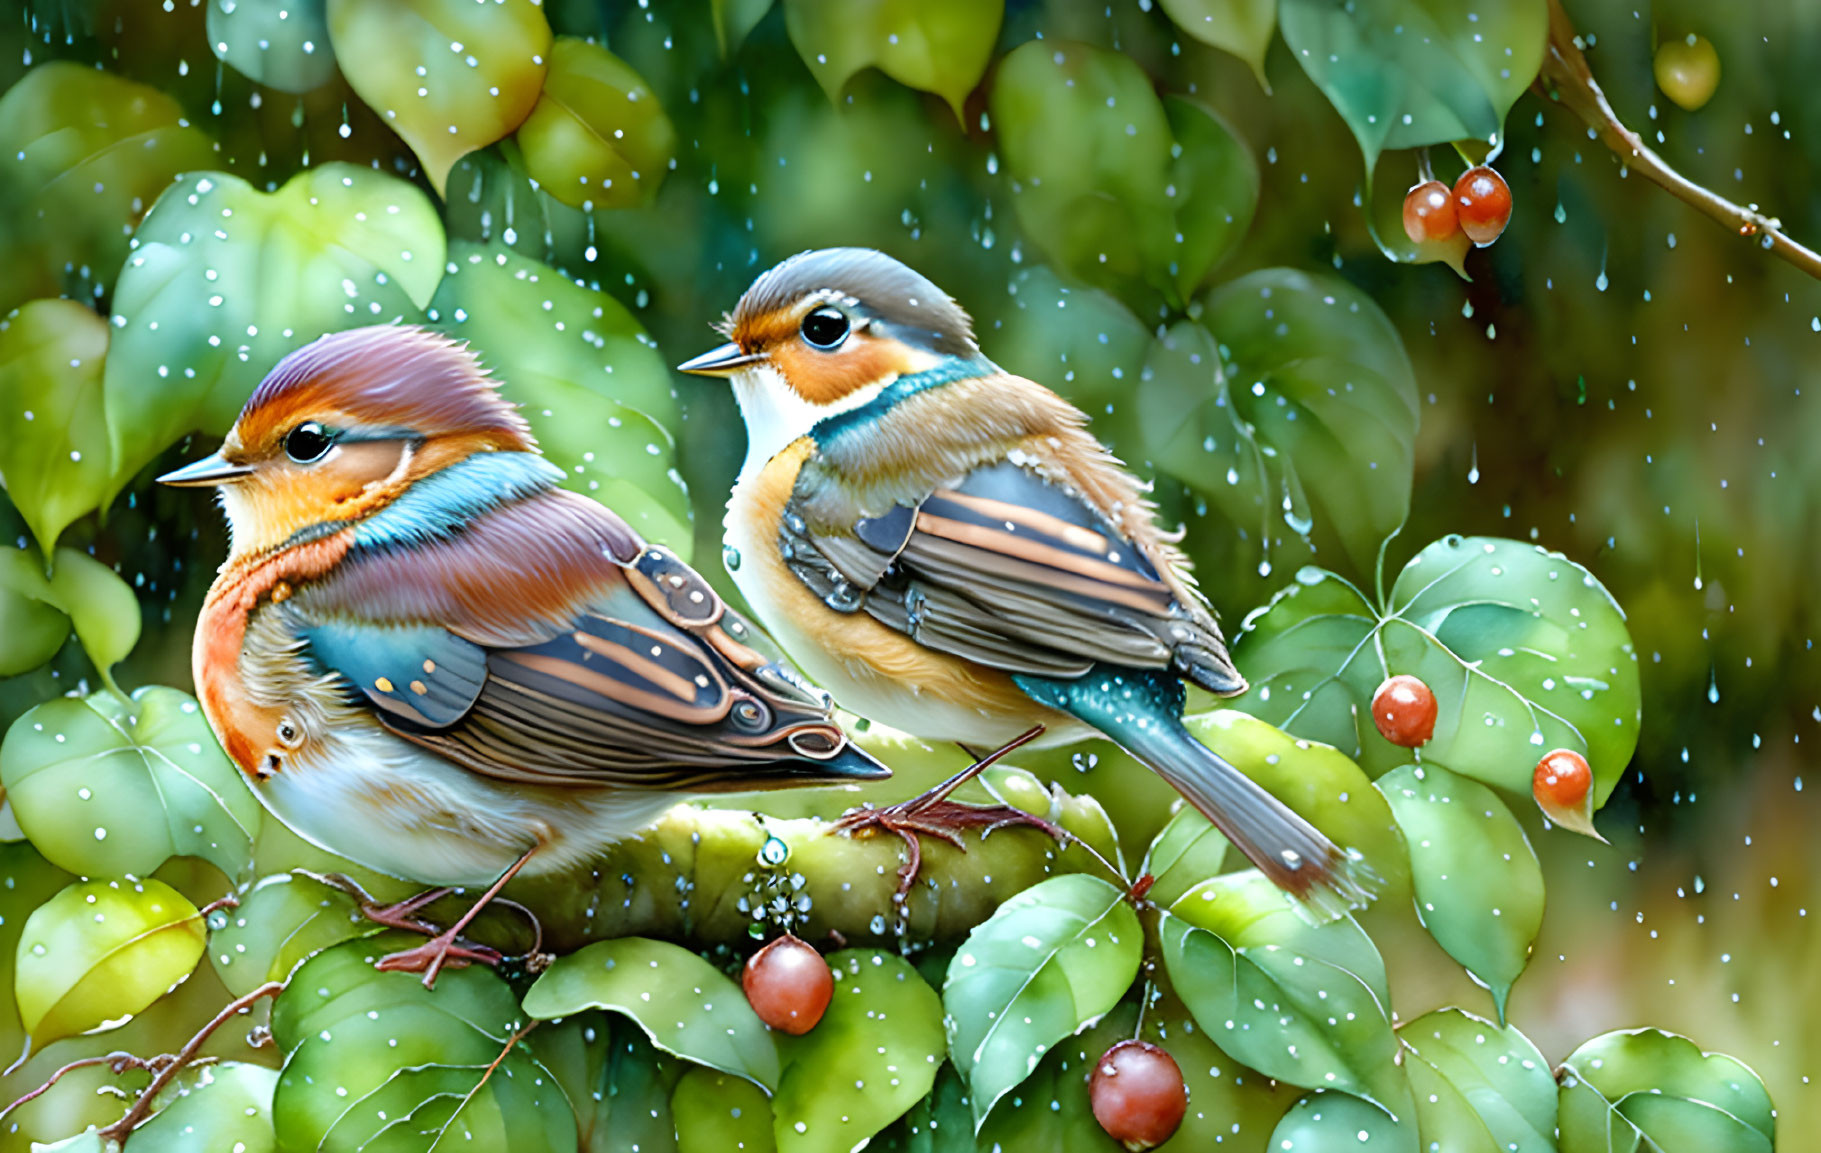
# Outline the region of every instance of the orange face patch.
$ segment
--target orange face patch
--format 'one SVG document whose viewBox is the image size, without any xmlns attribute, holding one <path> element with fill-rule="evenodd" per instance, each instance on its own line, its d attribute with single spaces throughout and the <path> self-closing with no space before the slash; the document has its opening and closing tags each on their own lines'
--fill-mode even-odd
<svg viewBox="0 0 1821 1153">
<path fill-rule="evenodd" d="M 810 403 L 821 406 L 830 405 L 865 387 L 888 377 L 915 371 L 920 367 L 917 352 L 899 342 L 856 331 L 839 348 L 829 351 L 813 348 L 794 336 L 771 350 L 771 363 L 797 393 Z"/>
</svg>

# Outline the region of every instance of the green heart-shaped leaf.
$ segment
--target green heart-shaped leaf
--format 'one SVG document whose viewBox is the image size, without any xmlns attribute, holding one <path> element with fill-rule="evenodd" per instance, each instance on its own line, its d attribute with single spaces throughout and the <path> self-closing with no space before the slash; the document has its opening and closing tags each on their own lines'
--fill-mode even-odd
<svg viewBox="0 0 1821 1153">
<path fill-rule="evenodd" d="M 773 1135 L 774 1120 L 772 1103 L 764 1091 L 748 1080 L 699 1066 L 690 1068 L 678 1081 L 669 1103 L 669 1111 L 674 1120 L 676 1153 L 719 1153 L 730 1150 L 770 1153 L 778 1147 Z"/>
<path fill-rule="evenodd" d="M 1661 1150 L 1665 1153 L 1770 1153 L 1777 1141 L 1774 1106 L 1760 1078 L 1741 1062 L 1723 1054 L 1703 1052 L 1688 1038 L 1652 1028 L 1606 1033 L 1583 1044 L 1563 1061 L 1557 1076 L 1560 1087 L 1559 1137 L 1561 1153 L 1630 1153 L 1634 1150 Z"/>
<path fill-rule="evenodd" d="M 1415 674 L 1434 691 L 1440 708 L 1434 736 L 1421 750 L 1422 760 L 1513 792 L 1529 793 L 1536 764 L 1547 751 L 1562 747 L 1585 754 L 1595 775 L 1595 803 L 1603 803 L 1629 761 L 1637 740 L 1640 694 L 1636 658 L 1622 611 L 1604 587 L 1582 566 L 1532 544 L 1495 538 L 1449 536 L 1426 547 L 1401 573 L 1382 612 L 1357 589 L 1330 573 L 1305 568 L 1292 586 L 1246 620 L 1234 654 L 1253 687 L 1239 706 L 1298 735 L 1336 745 L 1376 776 L 1408 760 L 1410 752 L 1384 741 L 1369 718 L 1370 699 L 1379 684 L 1391 674 Z"/>
<path fill-rule="evenodd" d="M 873 65 L 903 85 L 942 96 L 961 120 L 966 97 L 979 82 L 989 61 L 1003 15 L 1004 0 L 784 0 L 787 30 L 802 59 L 831 100 L 836 100 L 847 81 L 862 69 Z"/>
<path fill-rule="evenodd" d="M 240 895 L 240 905 L 226 914 L 228 924 L 211 935 L 209 957 L 218 977 L 231 993 L 242 996 L 269 981 L 284 981 L 297 966 L 316 953 L 347 940 L 377 932 L 379 928 L 365 919 L 354 896 L 303 875 L 284 873 L 261 878 Z"/>
<path fill-rule="evenodd" d="M 225 434 L 255 386 L 283 355 L 327 332 L 418 316 L 442 279 L 445 254 L 443 228 L 428 197 L 404 181 L 366 167 L 332 162 L 303 170 L 274 193 L 262 193 L 238 177 L 212 172 L 193 176 L 165 192 L 142 226 L 114 297 L 114 332 L 103 383 L 116 489 L 166 447 L 190 430 Z"/>
<path fill-rule="evenodd" d="M 650 337 L 628 310 L 611 296 L 582 287 L 553 269 L 500 247 L 456 241 L 450 247 L 450 269 L 429 313 L 449 335 L 469 341 L 485 365 L 501 379 L 503 395 L 521 405 L 545 454 L 566 473 L 565 485 L 611 507 L 646 538 L 663 542 L 687 560 L 693 540 L 688 492 L 676 470 L 675 445 L 666 427 L 680 418 L 671 375 Z"/>
<path fill-rule="evenodd" d="M 232 1150 L 238 1153 L 274 1153 L 279 1144 L 272 1117 L 272 1101 L 278 1073 L 269 1068 L 240 1061 L 199 1066 L 178 1080 L 160 1096 L 156 1114 L 132 1132 L 132 1146 L 136 1153 L 187 1153 L 198 1150 Z"/>
<path fill-rule="evenodd" d="M 126 256 L 131 228 L 178 174 L 216 164 L 213 142 L 186 121 L 178 101 L 153 88 L 72 60 L 47 62 L 31 70 L 0 97 L 0 202 L 10 206 L 0 217 L 0 254 L 8 273 L 0 282 L 0 314 L 34 296 L 84 295 L 112 282 Z"/>
<path fill-rule="evenodd" d="M 20 936 L 16 955 L 15 990 L 22 1024 L 38 1046 L 111 1023 L 118 1024 L 139 1013 L 191 974 L 202 956 L 206 933 L 200 913 L 186 898 L 160 881 L 127 879 L 115 881 L 86 881 L 69 885 L 31 914 Z"/>
<path fill-rule="evenodd" d="M 1499 1149 L 1511 1153 L 1555 1153 L 1557 1093 L 1550 1064 L 1524 1035 L 1511 1026 L 1502 1027 L 1458 1009 L 1438 1009 L 1401 1026 L 1398 1035 L 1406 1051 L 1405 1065 L 1411 1076 L 1420 1109 L 1428 1090 L 1419 1079 L 1425 1069 L 1452 1087 L 1472 1108 Z"/>
<path fill-rule="evenodd" d="M 950 1057 L 969 1085 L 976 1129 L 998 1101 L 1027 1078 L 1050 1048 L 1117 1004 L 1137 974 L 1142 952 L 1142 933 L 1136 916 L 1121 890 L 1097 877 L 1072 873 L 1035 884 L 1000 906 L 988 920 L 976 926 L 949 965 L 943 993 Z"/>
<path fill-rule="evenodd" d="M 749 1006 L 739 986 L 699 956 L 676 945 L 643 938 L 630 937 L 598 942 L 555 961 L 524 996 L 524 1011 L 537 1019 L 564 1017 L 586 1008 L 606 1009 L 625 1014 L 640 1025 L 658 1048 L 707 1066 L 747 1078 L 771 1091 L 779 1085 L 779 1057 L 768 1030 Z"/>
<path fill-rule="evenodd" d="M 21 827 L 51 860 L 74 873 L 92 876 L 146 875 L 174 856 L 200 856 L 232 877 L 247 865 L 261 820 L 260 808 L 236 769 L 220 751 L 195 701 L 182 691 L 150 685 L 135 693 L 129 705 L 107 690 L 82 698 L 61 698 L 41 704 L 14 721 L 0 749 L 0 777 Z"/>
<path fill-rule="evenodd" d="M 535 106 L 515 135 L 528 171 L 542 188 L 571 208 L 628 208 L 651 204 L 675 153 L 676 133 L 649 85 L 631 66 L 602 47 L 565 35 L 554 40 L 549 71 Z"/>
<path fill-rule="evenodd" d="M 53 602 L 54 596 L 44 575 L 41 558 L 34 549 L 0 547 L 0 635 L 7 639 L 0 647 L 0 677 L 8 677 L 27 672 L 45 663 L 60 650 L 71 630 L 71 621 Z"/>
<path fill-rule="evenodd" d="M 284 0 L 283 4 L 256 0 L 209 0 L 206 15 L 207 42 L 217 58 L 261 85 L 290 93 L 303 93 L 323 85 L 336 76 L 336 60 L 331 46 L 326 0 Z"/>
<path fill-rule="evenodd" d="M 1279 17 L 1285 41 L 1299 63 L 1332 103 L 1360 143 L 1369 175 L 1381 151 L 1473 139 L 1495 143 L 1501 136 L 1504 115 L 1535 78 L 1543 58 L 1548 20 L 1545 0 L 1490 0 L 1467 7 L 1444 0 L 1379 0 L 1370 4 L 1339 3 L 1334 0 L 1283 0 Z"/>
<path fill-rule="evenodd" d="M 1388 1110 L 1397 1110 L 1404 1088 L 1389 1017 L 1389 994 L 1384 964 L 1372 942 L 1350 917 L 1315 927 L 1296 911 L 1291 900 L 1254 869 L 1208 880 L 1182 896 L 1161 916 L 1159 928 L 1163 962 L 1172 986 L 1200 1024 L 1223 1049 L 1263 1074 L 1306 1088 L 1334 1088 L 1372 1099 Z"/>
<path fill-rule="evenodd" d="M 780 1039 L 783 1070 L 774 1102 L 776 1147 L 787 1153 L 843 1153 L 864 1143 L 929 1093 L 946 1049 L 942 1001 L 907 961 L 877 949 L 846 949 L 826 958 L 835 976 L 835 993 L 822 1020 L 803 1037 Z"/>
<path fill-rule="evenodd" d="M 513 1153 L 567 1153 L 576 1149 L 576 1121 L 564 1093 L 523 1043 L 502 1042 L 422 1002 L 383 1003 L 344 1018 L 304 1039 L 286 1060 L 273 1095 L 273 1120 L 288 1149 L 335 1151 L 409 1151 L 459 1148 Z"/>
<path fill-rule="evenodd" d="M 1418 916 L 1440 946 L 1491 992 L 1501 1022 L 1510 988 L 1526 966 L 1544 914 L 1545 888 L 1540 864 L 1516 819 L 1489 788 L 1435 765 L 1409 765 L 1382 776 L 1376 786 L 1389 803 L 1409 847 Z"/>
<path fill-rule="evenodd" d="M 1262 88 L 1269 92 L 1270 87 L 1265 78 L 1264 61 L 1276 30 L 1278 0 L 1159 0 L 1164 11 L 1188 36 L 1231 53 L 1249 65 Z"/>
<path fill-rule="evenodd" d="M 43 550 L 52 550 L 66 525 L 98 507 L 110 489 L 109 444 L 102 409 L 102 373 L 109 341 L 106 321 L 88 308 L 68 300 L 36 300 L 0 321 L 0 479 Z"/>
<path fill-rule="evenodd" d="M 1181 1129 L 1164 1147 L 1166 1153 L 1206 1149 L 1217 1151 L 1236 1147 L 1263 1151 L 1271 1130 L 1300 1091 L 1247 1068 L 1217 1045 L 1210 1034 L 1199 1027 L 1185 1005 L 1174 995 L 1160 992 L 1145 1008 L 1141 1037 L 1167 1050 L 1182 1072 L 1190 1101 Z"/>
<path fill-rule="evenodd" d="M 443 970 L 433 990 L 425 990 L 420 976 L 404 972 L 381 972 L 374 964 L 387 954 L 422 941 L 409 933 L 393 932 L 337 945 L 317 954 L 293 972 L 285 990 L 274 1002 L 270 1019 L 273 1036 L 282 1051 L 292 1053 L 309 1040 L 347 1020 L 367 1018 L 378 1008 L 418 1006 L 495 1044 L 494 1053 L 525 1019 L 509 987 L 491 971 L 473 967 Z"/>
<path fill-rule="evenodd" d="M 638 1024 L 616 1014 L 588 1010 L 539 1027 L 534 1036 L 538 1059 L 553 1075 L 575 1111 L 581 1148 L 592 1153 L 629 1153 L 639 1151 L 694 1153 L 682 1144 L 684 1133 L 699 1123 L 707 1133 L 725 1132 L 708 1113 L 672 1116 L 671 1097 L 694 1072 L 725 1080 L 723 1100 L 734 1110 L 755 1096 L 764 1106 L 757 1126 L 734 1125 L 738 1133 L 762 1135 L 765 1143 L 748 1147 L 759 1151 L 770 1148 L 771 1116 L 766 1092 L 750 1082 L 678 1060 L 655 1049 Z M 735 1146 L 719 1144 L 700 1147 L 700 1153 L 715 1153 Z"/>
<path fill-rule="evenodd" d="M 1264 269 L 1232 281 L 1207 296 L 1199 322 L 1182 320 L 1157 339 L 1146 359 L 1136 404 L 1140 433 L 1147 454 L 1242 526 L 1257 526 L 1262 540 L 1284 525 L 1306 537 L 1319 519 L 1326 522 L 1359 568 L 1369 571 L 1382 540 L 1402 523 L 1408 511 L 1418 413 L 1414 372 L 1395 328 L 1368 295 L 1335 277 L 1286 269 Z"/>
<path fill-rule="evenodd" d="M 351 87 L 417 154 L 425 175 L 440 196 L 456 159 L 509 135 L 527 118 L 542 91 L 552 45 L 552 33 L 540 0 L 497 0 L 488 4 L 465 0 L 328 0 L 327 17 L 335 56 Z"/>
<path fill-rule="evenodd" d="M 1244 234 L 1256 205 L 1259 178 L 1249 150 L 1206 106 L 1181 98 L 1159 101 L 1148 75 L 1129 56 L 1089 45 L 1046 39 L 1025 43 L 1002 60 L 993 85 L 991 115 L 1012 181 L 1020 225 L 1068 274 L 1116 293 L 1144 312 L 1159 300 L 1178 307 L 1202 284 L 1211 268 Z"/>
<path fill-rule="evenodd" d="M 1318 1091 L 1297 1101 L 1273 1130 L 1267 1147 L 1275 1153 L 1337 1153 L 1342 1150 L 1369 1150 L 1373 1153 L 1418 1153 L 1419 1149 L 1429 1149 L 1419 1143 L 1419 1131 L 1414 1119 L 1397 1119 L 1369 1102 L 1342 1092 Z"/>
</svg>

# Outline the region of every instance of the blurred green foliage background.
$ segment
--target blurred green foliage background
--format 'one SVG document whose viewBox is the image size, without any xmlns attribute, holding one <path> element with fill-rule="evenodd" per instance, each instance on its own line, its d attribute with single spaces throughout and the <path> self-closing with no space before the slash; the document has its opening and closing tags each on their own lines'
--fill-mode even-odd
<svg viewBox="0 0 1821 1153">
<path fill-rule="evenodd" d="M 1812 576 L 1821 560 L 1821 286 L 1624 170 L 1579 121 L 1534 92 L 1517 99 L 1496 164 L 1513 189 L 1514 217 L 1498 244 L 1466 255 L 1464 279 L 1442 264 L 1392 264 L 1367 232 L 1362 158 L 1354 136 L 1277 38 L 1254 67 L 1181 32 L 1151 0 L 1009 0 L 987 67 L 1033 39 L 1078 41 L 1124 54 L 1164 93 L 1191 96 L 1216 111 L 1237 145 L 1219 177 L 1236 204 L 1255 171 L 1256 212 L 1210 280 L 1279 265 L 1336 273 L 1376 301 L 1404 339 L 1421 399 L 1408 525 L 1390 548 L 1390 573 L 1422 544 L 1450 531 L 1530 539 L 1588 565 L 1626 608 L 1643 669 L 1644 721 L 1636 759 L 1599 818 L 1613 849 L 1532 829 L 1551 885 L 1550 915 L 1512 1012 L 1553 1060 L 1590 1033 L 1649 1021 L 1739 1056 L 1765 1076 L 1794 1150 L 1821 1126 L 1810 1074 L 1821 1059 L 1821 943 L 1809 914 L 1821 863 L 1804 763 L 1821 738 L 1821 669 Z M 333 69 L 259 85 L 210 51 L 219 0 L 10 0 L 0 7 L 0 94 L 50 60 L 95 66 L 163 93 L 193 132 L 150 109 L 172 172 L 214 167 L 270 192 L 309 167 L 340 160 L 415 182 L 447 232 L 450 260 L 510 250 L 606 293 L 613 338 L 638 365 L 627 421 L 655 424 L 597 443 L 572 421 L 558 458 L 604 483 L 643 468 L 625 499 L 646 531 L 684 550 L 731 596 L 718 564 L 721 506 L 744 451 L 744 432 L 726 389 L 664 371 L 716 339 L 708 327 L 761 269 L 802 248 L 854 244 L 883 248 L 937 281 L 974 314 L 985 353 L 1081 403 L 1111 446 L 1143 473 L 1154 472 L 1136 395 L 1146 348 L 1120 344 L 1087 286 L 1068 287 L 1070 309 L 1052 309 L 1068 248 L 1016 207 L 1011 153 L 989 91 L 917 74 L 918 63 L 885 60 L 848 78 L 804 61 L 818 6 L 731 0 L 546 0 L 553 30 L 604 44 L 642 79 L 672 130 L 628 124 L 650 154 L 635 188 L 580 208 L 609 166 L 563 151 L 562 124 L 449 161 L 444 183 Z M 1821 3 L 1737 6 L 1583 0 L 1571 6 L 1593 67 L 1620 114 L 1689 177 L 1777 216 L 1797 239 L 1821 242 L 1821 105 L 1812 85 Z M 208 445 L 199 438 L 91 483 L 122 488 L 106 519 L 84 515 L 63 539 L 126 575 L 143 608 L 146 636 L 116 672 L 122 683 L 188 685 L 190 627 L 224 542 L 218 515 L 186 493 L 156 491 L 148 477 Z M 1371 558 L 1321 506 L 1284 512 L 1269 485 L 1246 515 L 1163 473 L 1155 493 L 1169 520 L 1182 520 L 1201 581 L 1231 627 L 1312 560 L 1371 584 Z M 41 201 L 0 182 L 0 311 L 60 293 L 108 313 L 126 237 L 69 249 L 62 225 L 89 212 L 142 213 L 163 186 L 114 182 L 103 193 L 63 186 Z M 433 308 L 468 311 L 481 350 L 548 341 L 550 390 L 564 378 L 562 343 L 519 312 L 497 262 L 445 280 Z M 1693 31 L 1713 40 L 1724 70 L 1713 102 L 1691 114 L 1661 98 L 1650 73 L 1655 44 Z M 1402 1004 L 1439 1004 L 1462 976 L 1431 948 L 1383 943 Z M 0 725 L 93 674 L 73 644 L 42 669 L 0 683 Z M 1148 330 L 1193 292 L 1109 280 Z M 108 1040 L 127 1049 L 186 1016 L 173 1002 Z M 1415 177 L 1412 153 L 1381 156 L 1377 186 L 1396 194 Z M 0 538 L 27 540 L 29 526 L 10 504 L 0 509 Z M 1116 819 L 1149 833 L 1162 817 L 1108 802 Z M 932 5 L 945 22 L 971 19 L 964 0 Z M 0 135 L 23 130 L 23 101 L 2 121 Z"/>
</svg>

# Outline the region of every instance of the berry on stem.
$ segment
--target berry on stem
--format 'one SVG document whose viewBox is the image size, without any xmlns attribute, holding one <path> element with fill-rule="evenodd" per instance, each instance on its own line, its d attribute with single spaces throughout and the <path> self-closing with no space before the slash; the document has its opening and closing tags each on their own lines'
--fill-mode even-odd
<svg viewBox="0 0 1821 1153">
<path fill-rule="evenodd" d="M 1456 182 L 1451 195 L 1460 227 L 1475 244 L 1483 247 L 1495 241 L 1509 223 L 1512 202 L 1509 187 L 1503 178 L 1492 168 L 1482 165 L 1468 169 Z"/>
<path fill-rule="evenodd" d="M 1432 738 L 1438 714 L 1438 704 L 1432 690 L 1419 678 L 1404 673 L 1386 679 L 1375 691 L 1371 705 L 1372 718 L 1380 734 L 1388 741 L 1401 747 L 1418 748 Z"/>
<path fill-rule="evenodd" d="M 1141 1153 L 1167 1141 L 1177 1130 L 1185 1116 L 1189 1095 L 1178 1065 L 1166 1050 L 1150 1043 L 1131 1038 L 1113 1045 L 1098 1059 L 1089 1079 L 1090 1102 L 1095 1117 L 1105 1132 L 1134 1153 Z"/>
<path fill-rule="evenodd" d="M 803 1035 L 819 1023 L 831 1000 L 834 990 L 834 979 L 829 966 L 815 948 L 788 933 L 759 950 L 746 963 L 742 976 L 742 985 L 750 1005 L 762 1021 L 769 1026 L 792 1035 Z"/>
<path fill-rule="evenodd" d="M 1533 795 L 1540 809 L 1557 825 L 1605 841 L 1592 825 L 1592 795 L 1593 777 L 1590 765 L 1581 753 L 1567 749 L 1556 749 L 1546 754 L 1538 763 L 1533 773 Z"/>
<path fill-rule="evenodd" d="M 1444 240 L 1456 234 L 1459 228 L 1456 209 L 1447 186 L 1436 180 L 1431 179 L 1413 186 L 1406 195 L 1403 207 L 1403 223 L 1406 234 L 1413 243 Z"/>
</svg>

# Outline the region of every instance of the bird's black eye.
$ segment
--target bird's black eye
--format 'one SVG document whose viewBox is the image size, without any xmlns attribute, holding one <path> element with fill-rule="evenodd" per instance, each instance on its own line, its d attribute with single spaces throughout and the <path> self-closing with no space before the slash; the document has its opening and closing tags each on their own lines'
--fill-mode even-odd
<svg viewBox="0 0 1821 1153">
<path fill-rule="evenodd" d="M 294 461 L 301 464 L 311 463 L 322 458 L 332 446 L 332 438 L 317 422 L 306 422 L 291 430 L 285 438 L 284 447 L 286 454 Z"/>
<path fill-rule="evenodd" d="M 831 350 L 839 346 L 846 338 L 851 330 L 849 320 L 843 313 L 832 307 L 822 307 L 811 312 L 802 321 L 801 332 L 805 341 L 818 349 Z"/>
</svg>

